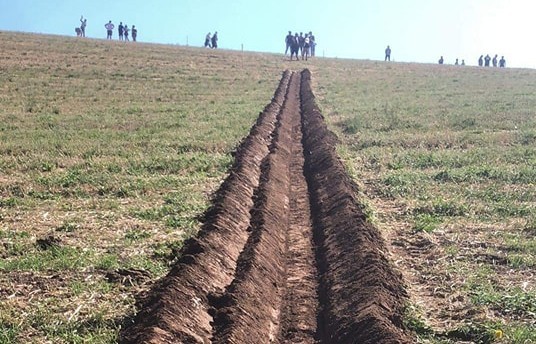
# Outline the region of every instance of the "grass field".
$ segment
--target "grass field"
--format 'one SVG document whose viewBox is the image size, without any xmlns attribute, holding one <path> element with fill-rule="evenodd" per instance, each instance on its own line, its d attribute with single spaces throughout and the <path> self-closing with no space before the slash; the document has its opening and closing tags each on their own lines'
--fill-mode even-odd
<svg viewBox="0 0 536 344">
<path fill-rule="evenodd" d="M 184 239 L 197 231 L 200 217 L 233 160 L 232 152 L 270 99 L 285 68 L 313 70 L 314 89 L 329 126 L 340 137 L 339 154 L 360 187 L 370 217 L 382 231 L 390 247 L 392 260 L 403 273 L 411 296 L 406 322 L 420 343 L 454 343 L 464 341 L 479 343 L 536 343 L 536 155 L 536 70 L 494 69 L 333 59 L 289 63 L 280 55 L 209 50 L 174 46 L 138 44 L 0 32 L 0 273 L 0 343 L 115 343 L 119 329 L 135 313 L 135 298 L 169 270 Z"/>
</svg>

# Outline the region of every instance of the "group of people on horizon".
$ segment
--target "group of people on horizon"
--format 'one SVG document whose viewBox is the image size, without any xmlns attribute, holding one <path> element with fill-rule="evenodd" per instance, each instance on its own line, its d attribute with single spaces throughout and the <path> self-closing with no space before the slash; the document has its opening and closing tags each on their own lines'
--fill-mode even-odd
<svg viewBox="0 0 536 344">
<path fill-rule="evenodd" d="M 293 35 L 291 31 L 289 31 L 285 38 L 286 49 L 285 50 L 285 57 L 290 49 L 290 59 L 292 62 L 293 56 L 296 56 L 296 60 L 299 60 L 299 53 L 301 56 L 302 60 L 307 60 L 309 56 L 314 57 L 316 44 L 315 37 L 310 31 L 304 35 L 302 31 L 298 36 L 297 32 Z"/>
<path fill-rule="evenodd" d="M 490 60 L 493 66 L 494 67 L 506 68 L 506 61 L 503 55 L 500 60 L 498 60 L 498 56 L 496 53 L 492 60 L 488 53 L 485 57 L 481 55 L 478 60 L 478 65 L 481 66 L 490 67 Z"/>
<path fill-rule="evenodd" d="M 481 55 L 478 60 L 478 66 L 483 67 L 481 66 L 490 67 L 490 60 L 493 66 L 494 67 L 506 68 L 506 61 L 503 55 L 499 61 L 497 53 L 492 60 L 488 53 L 485 57 Z M 460 65 L 465 66 L 465 61 L 463 58 L 460 64 L 458 57 L 457 59 L 456 57 L 454 65 Z M 438 61 L 440 65 L 444 64 L 444 59 L 442 55 Z"/>
<path fill-rule="evenodd" d="M 123 41 L 129 41 L 129 33 L 131 33 L 132 41 L 137 41 L 137 30 L 134 24 L 130 30 L 128 26 L 128 25 L 121 22 L 120 23 L 118 27 L 118 32 L 119 40 Z M 103 26 L 107 29 L 107 39 L 111 40 L 113 35 L 113 30 L 115 27 L 111 20 Z"/>
<path fill-rule="evenodd" d="M 205 48 L 209 48 L 216 49 L 218 46 L 218 33 L 216 30 L 212 36 L 210 32 L 206 35 L 204 45 Z"/>
<path fill-rule="evenodd" d="M 131 29 L 127 25 L 120 22 L 118 29 L 119 40 L 129 41 L 129 35 L 130 33 L 133 41 L 137 41 L 137 30 L 134 24 Z M 87 24 L 87 20 L 82 15 L 79 22 L 81 22 L 80 27 L 75 27 L 75 31 L 78 37 L 86 37 L 85 31 Z M 111 20 L 103 26 L 107 29 L 107 39 L 112 39 L 113 34 L 113 30 L 115 27 Z"/>
</svg>

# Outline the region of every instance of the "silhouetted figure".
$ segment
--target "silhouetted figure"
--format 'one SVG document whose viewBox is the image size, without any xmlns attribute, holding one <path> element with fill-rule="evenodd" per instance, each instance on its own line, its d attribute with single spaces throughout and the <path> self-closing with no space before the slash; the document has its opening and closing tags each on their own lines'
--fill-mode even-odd
<svg viewBox="0 0 536 344">
<path fill-rule="evenodd" d="M 305 42 L 305 37 L 303 36 L 303 32 L 300 32 L 299 40 L 299 44 L 300 54 L 303 54 L 303 49 Z"/>
<path fill-rule="evenodd" d="M 75 31 L 77 35 L 77 37 L 81 37 L 82 36 L 82 32 L 80 28 L 78 26 L 77 28 L 76 26 Z"/>
<path fill-rule="evenodd" d="M 456 66 L 459 65 L 459 61 L 458 58 L 456 58 L 454 66 L 455 64 Z"/>
<path fill-rule="evenodd" d="M 124 27 L 122 23 L 121 21 L 118 27 L 119 40 L 123 40 L 124 38 Z"/>
<path fill-rule="evenodd" d="M 385 50 L 385 61 L 390 61 L 391 53 L 391 49 L 389 45 L 388 45 L 386 49 Z"/>
<path fill-rule="evenodd" d="M 478 64 L 480 67 L 483 66 L 484 61 L 483 60 L 483 55 L 481 55 L 478 60 Z"/>
<path fill-rule="evenodd" d="M 505 68 L 506 64 L 506 59 L 505 61 L 504 57 L 503 55 L 499 61 L 499 67 L 501 68 Z"/>
<path fill-rule="evenodd" d="M 206 47 L 211 48 L 211 34 L 210 32 L 206 35 L 205 40 L 204 47 L 206 48 L 208 48 Z"/>
<path fill-rule="evenodd" d="M 127 25 L 128 24 L 125 24 L 123 29 L 124 39 L 125 41 L 129 41 L 129 29 Z"/>
<path fill-rule="evenodd" d="M 485 67 L 489 67 L 490 65 L 491 58 L 488 53 L 484 58 L 484 63 Z"/>
<path fill-rule="evenodd" d="M 463 66 L 465 66 L 465 62 L 463 58 L 461 64 Z"/>
<path fill-rule="evenodd" d="M 107 39 L 110 39 L 111 41 L 113 33 L 114 25 L 110 20 L 109 22 L 105 24 L 105 27 L 107 31 Z"/>
<path fill-rule="evenodd" d="M 444 62 L 443 56 L 442 55 L 438 61 L 438 62 L 441 66 Z"/>
<path fill-rule="evenodd" d="M 493 57 L 492 61 L 493 67 L 497 67 L 498 60 L 498 56 L 497 54 Z"/>
<path fill-rule="evenodd" d="M 131 31 L 132 35 L 132 39 L 135 43 L 137 39 L 137 28 L 136 30 L 135 25 L 133 25 Z"/>
<path fill-rule="evenodd" d="M 309 34 L 310 46 L 310 56 L 313 57 L 315 56 L 315 50 L 316 42 L 315 37 L 310 30 Z"/>
<path fill-rule="evenodd" d="M 298 51 L 299 53 L 299 38 L 298 33 L 295 33 L 295 35 L 291 43 L 291 62 L 292 60 L 294 55 L 296 56 L 296 60 L 299 60 Z"/>
<path fill-rule="evenodd" d="M 286 56 L 291 47 L 292 41 L 294 37 L 291 32 L 292 31 L 288 31 L 288 33 L 285 38 L 285 42 L 286 46 L 285 51 L 285 56 Z"/>
<path fill-rule="evenodd" d="M 304 45 L 302 49 L 302 60 L 308 60 L 310 45 L 310 39 L 308 35 L 309 34 L 305 34 L 304 41 Z"/>
<path fill-rule="evenodd" d="M 213 35 L 211 41 L 213 50 L 214 49 L 218 48 L 218 35 L 217 30 Z"/>
<path fill-rule="evenodd" d="M 87 19 L 84 19 L 82 15 L 80 20 L 81 24 L 80 28 L 81 32 L 81 36 L 84 37 L 85 37 L 85 29 L 87 25 Z"/>
</svg>

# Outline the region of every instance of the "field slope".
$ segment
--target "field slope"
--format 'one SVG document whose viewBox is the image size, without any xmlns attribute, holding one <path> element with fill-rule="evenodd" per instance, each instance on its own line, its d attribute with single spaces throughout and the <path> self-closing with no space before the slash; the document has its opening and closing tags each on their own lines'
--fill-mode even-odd
<svg viewBox="0 0 536 344">
<path fill-rule="evenodd" d="M 175 46 L 136 44 L 0 32 L 0 277 L 0 343 L 116 343 L 121 329 L 137 314 L 135 299 L 145 293 L 178 262 L 184 240 L 201 229 L 201 217 L 234 161 L 234 152 L 271 98 L 285 69 L 298 70 L 307 67 L 312 71 L 312 87 L 328 127 L 339 136 L 338 153 L 359 188 L 359 199 L 368 218 L 380 231 L 386 243 L 386 254 L 403 276 L 409 296 L 403 321 L 418 343 L 455 343 L 460 341 L 518 343 L 535 340 L 536 304 L 536 70 L 492 69 L 331 59 L 289 63 L 280 55 L 209 50 Z"/>
</svg>

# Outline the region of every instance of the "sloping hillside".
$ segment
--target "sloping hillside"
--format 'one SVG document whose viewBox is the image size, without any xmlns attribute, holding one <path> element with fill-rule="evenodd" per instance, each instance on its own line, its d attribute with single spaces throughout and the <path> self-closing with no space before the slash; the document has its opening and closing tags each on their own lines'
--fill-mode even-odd
<svg viewBox="0 0 536 344">
<path fill-rule="evenodd" d="M 307 66 L 312 72 L 313 91 L 329 126 L 340 137 L 338 152 L 360 189 L 360 198 L 371 221 L 380 229 L 388 245 L 390 258 L 403 274 L 411 297 L 405 321 L 422 341 L 453 343 L 459 341 L 519 343 L 536 338 L 530 330 L 535 324 L 536 200 L 536 71 L 392 63 L 333 59 L 288 62 L 282 55 L 209 50 L 199 48 L 143 44 L 0 32 L 0 257 L 0 338 L 2 343 L 31 342 L 116 342 L 120 328 L 135 314 L 135 297 L 146 291 L 175 264 L 183 241 L 200 229 L 200 217 L 233 161 L 232 153 L 271 98 L 284 69 L 300 70 Z"/>
</svg>

